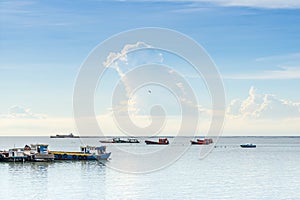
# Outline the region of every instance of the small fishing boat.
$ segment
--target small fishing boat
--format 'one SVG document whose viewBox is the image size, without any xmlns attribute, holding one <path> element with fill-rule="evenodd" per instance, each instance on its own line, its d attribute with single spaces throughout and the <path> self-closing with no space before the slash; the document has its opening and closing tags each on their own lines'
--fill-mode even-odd
<svg viewBox="0 0 300 200">
<path fill-rule="evenodd" d="M 125 140 L 120 138 L 114 138 L 111 140 L 101 140 L 98 142 L 105 143 L 141 143 L 135 138 L 129 138 Z"/>
<path fill-rule="evenodd" d="M 54 155 L 50 153 L 49 153 L 47 144 L 31 144 L 31 146 L 25 145 L 25 147 L 23 148 L 14 148 L 10 149 L 7 151 L 0 152 L 0 161 L 5 162 L 23 162 L 27 161 L 38 162 L 54 161 Z"/>
<path fill-rule="evenodd" d="M 58 151 L 51 151 L 52 154 L 54 154 L 55 160 L 106 160 L 110 157 L 111 153 L 112 152 L 107 153 L 106 150 L 106 146 L 94 147 L 96 146 L 81 146 L 81 150 L 80 152 L 76 152 Z"/>
<path fill-rule="evenodd" d="M 197 139 L 197 141 L 193 141 L 193 140 L 190 141 L 192 145 L 208 145 L 213 143 L 213 140 L 209 138 L 210 139 Z"/>
<path fill-rule="evenodd" d="M 111 139 L 105 140 L 101 140 L 98 142 L 105 143 L 129 143 L 127 141 L 120 138 L 115 138 Z"/>
<path fill-rule="evenodd" d="M 27 157 L 24 153 L 24 148 L 13 148 L 6 151 L 2 151 L 0 154 L 0 161 L 3 162 L 23 162 L 28 161 L 28 155 Z"/>
<path fill-rule="evenodd" d="M 113 138 L 113 143 L 127 143 L 127 141 L 120 138 Z"/>
<path fill-rule="evenodd" d="M 135 138 L 128 138 L 128 143 L 140 143 L 139 140 L 138 140 Z"/>
<path fill-rule="evenodd" d="M 99 140 L 100 143 L 115 143 L 114 139 L 109 139 L 107 140 Z"/>
<path fill-rule="evenodd" d="M 159 138 L 159 141 L 158 142 L 156 141 L 145 140 L 145 143 L 148 145 L 168 145 L 169 143 L 168 139 L 166 138 Z"/>
<path fill-rule="evenodd" d="M 246 143 L 248 144 L 241 144 L 240 147 L 245 148 L 256 148 L 256 145 L 251 143 Z"/>
</svg>

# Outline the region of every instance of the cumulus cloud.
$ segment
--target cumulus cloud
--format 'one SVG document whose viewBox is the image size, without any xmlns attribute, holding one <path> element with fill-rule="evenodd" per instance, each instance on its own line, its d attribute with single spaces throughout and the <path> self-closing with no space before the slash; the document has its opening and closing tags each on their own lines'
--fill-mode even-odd
<svg viewBox="0 0 300 200">
<path fill-rule="evenodd" d="M 45 114 L 36 114 L 31 111 L 31 109 L 22 107 L 22 106 L 15 105 L 10 108 L 8 113 L 0 115 L 0 118 L 8 118 L 12 119 L 16 118 L 31 119 L 43 119 L 47 117 Z"/>
<path fill-rule="evenodd" d="M 300 117 L 300 102 L 294 102 L 287 100 L 279 98 L 272 94 L 259 94 L 255 88 L 251 87 L 248 94 L 247 98 L 243 100 L 237 99 L 232 100 L 229 105 L 227 110 L 227 114 L 229 118 L 234 118 L 255 119 L 280 119 L 295 118 Z"/>
</svg>

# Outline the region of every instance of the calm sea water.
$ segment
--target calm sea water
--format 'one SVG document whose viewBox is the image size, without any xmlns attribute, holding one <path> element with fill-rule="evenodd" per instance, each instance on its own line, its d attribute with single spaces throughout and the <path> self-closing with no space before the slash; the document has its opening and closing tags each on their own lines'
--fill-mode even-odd
<svg viewBox="0 0 300 200">
<path fill-rule="evenodd" d="M 111 160 L 102 162 L 92 161 L 76 161 L 45 163 L 0 163 L 0 199 L 71 199 L 75 200 L 80 199 L 231 199 L 300 199 L 300 137 L 222 137 L 211 153 L 202 160 L 199 156 L 199 146 L 191 146 L 181 158 L 167 167 L 150 173 L 133 174 L 121 172 L 112 168 L 116 163 L 129 166 L 133 161 L 117 153 L 111 145 L 117 145 L 125 151 L 136 152 L 158 151 L 163 147 L 153 146 L 148 146 L 143 143 L 139 144 L 109 144 L 107 150 L 112 152 Z M 99 145 L 98 139 L 51 139 L 47 137 L 0 137 L 0 150 L 14 147 L 22 147 L 26 144 L 37 143 L 48 143 L 51 150 L 79 150 L 79 146 L 84 144 Z M 238 144 L 249 142 L 257 144 L 257 149 L 241 149 Z M 189 145 L 184 143 L 176 145 Z"/>
</svg>

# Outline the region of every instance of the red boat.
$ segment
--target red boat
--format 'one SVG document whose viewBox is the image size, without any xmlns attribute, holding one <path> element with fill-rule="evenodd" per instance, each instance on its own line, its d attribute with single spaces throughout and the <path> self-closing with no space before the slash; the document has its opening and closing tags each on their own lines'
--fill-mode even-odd
<svg viewBox="0 0 300 200">
<path fill-rule="evenodd" d="M 159 138 L 159 141 L 157 142 L 155 141 L 145 140 L 145 143 L 148 145 L 168 145 L 169 143 L 168 139 L 166 138 Z"/>
<path fill-rule="evenodd" d="M 211 139 L 197 139 L 197 141 L 191 141 L 193 140 L 190 141 L 193 146 L 194 144 L 197 145 L 207 145 L 213 143 L 213 140 Z"/>
</svg>

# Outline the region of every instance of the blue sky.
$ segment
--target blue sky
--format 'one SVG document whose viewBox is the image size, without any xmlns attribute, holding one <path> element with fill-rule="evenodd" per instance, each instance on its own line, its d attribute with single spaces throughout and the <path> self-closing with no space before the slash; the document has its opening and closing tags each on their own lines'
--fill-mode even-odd
<svg viewBox="0 0 300 200">
<path fill-rule="evenodd" d="M 76 131 L 72 122 L 72 96 L 74 84 L 81 65 L 92 49 L 101 42 L 113 35 L 130 29 L 146 27 L 160 27 L 172 29 L 188 35 L 204 47 L 217 66 L 223 78 L 228 109 L 227 125 L 224 126 L 224 134 L 246 134 L 253 135 L 258 134 L 269 135 L 276 134 L 299 135 L 300 127 L 296 125 L 300 117 L 300 95 L 299 91 L 300 81 L 300 4 L 296 1 L 290 0 L 283 3 L 279 1 L 251 1 L 253 2 L 219 0 L 210 2 L 205 0 L 191 1 L 89 1 L 1 1 L 0 10 L 0 81 L 1 100 L 0 109 L 0 120 L 7 125 L 0 126 L 0 135 L 45 134 L 50 134 L 57 131 Z M 241 124 L 240 120 L 246 124 L 261 123 L 258 130 L 254 129 L 246 133 L 238 132 L 234 124 Z M 277 120 L 282 129 L 275 127 L 278 131 L 274 134 L 274 129 L 267 128 Z M 100 110 L 105 111 L 110 105 L 98 105 Z M 239 108 L 237 112 L 231 113 L 233 104 Z M 288 124 L 291 128 L 282 133 Z M 66 120 L 69 124 L 60 127 Z M 288 111 L 280 117 L 282 110 Z M 54 123 L 50 125 L 36 125 Z"/>
</svg>

